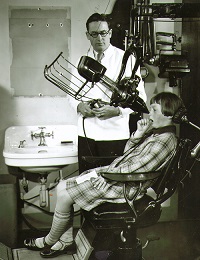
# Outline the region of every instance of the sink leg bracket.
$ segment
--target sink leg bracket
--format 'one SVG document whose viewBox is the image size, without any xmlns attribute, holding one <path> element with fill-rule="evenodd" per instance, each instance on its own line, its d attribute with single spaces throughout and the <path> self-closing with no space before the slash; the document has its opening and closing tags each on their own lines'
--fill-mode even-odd
<svg viewBox="0 0 200 260">
<path fill-rule="evenodd" d="M 46 187 L 47 178 L 46 176 L 42 176 L 40 179 L 40 185 L 41 183 L 40 192 L 40 206 L 43 208 L 47 206 L 48 204 L 48 193 Z"/>
</svg>

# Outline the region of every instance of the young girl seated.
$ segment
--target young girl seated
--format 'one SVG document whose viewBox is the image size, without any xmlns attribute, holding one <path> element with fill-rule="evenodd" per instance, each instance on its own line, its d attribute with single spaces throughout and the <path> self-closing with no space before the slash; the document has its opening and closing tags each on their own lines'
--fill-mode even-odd
<svg viewBox="0 0 200 260">
<path fill-rule="evenodd" d="M 124 154 L 113 161 L 110 165 L 89 170 L 76 177 L 70 178 L 66 180 L 66 189 L 59 192 L 51 229 L 47 236 L 39 238 L 29 238 L 24 241 L 24 245 L 28 248 L 34 250 L 41 250 L 40 255 L 45 258 L 55 257 L 62 254 L 74 254 L 76 251 L 76 245 L 73 239 L 73 204 L 77 204 L 83 209 L 89 211 L 95 207 L 105 202 L 120 203 L 126 202 L 123 195 L 123 183 L 108 181 L 101 176 L 101 172 L 124 173 L 134 173 L 160 170 L 172 156 L 177 144 L 177 138 L 175 134 L 176 127 L 173 123 L 173 117 L 180 108 L 184 107 L 182 100 L 175 94 L 167 92 L 162 92 L 153 97 L 150 102 L 150 109 L 149 118 L 139 120 L 137 124 L 137 130 L 132 134 L 125 147 Z"/>
</svg>

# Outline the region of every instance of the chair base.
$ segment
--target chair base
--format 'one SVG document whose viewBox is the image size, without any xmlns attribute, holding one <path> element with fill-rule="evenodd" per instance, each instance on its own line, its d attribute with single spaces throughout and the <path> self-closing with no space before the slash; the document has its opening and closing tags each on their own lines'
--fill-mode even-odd
<svg viewBox="0 0 200 260">
<path fill-rule="evenodd" d="M 142 260 L 142 253 L 141 248 L 136 248 L 138 249 L 127 249 L 123 250 L 107 251 L 96 251 L 94 250 L 90 256 L 88 260 L 120 260 Z"/>
<path fill-rule="evenodd" d="M 115 259 L 125 260 L 129 259 L 140 260 L 142 259 L 142 247 L 140 242 L 137 238 L 137 229 L 143 227 L 155 224 L 158 220 L 160 216 L 161 212 L 160 204 L 153 207 L 149 207 L 146 211 L 142 210 L 147 207 L 153 200 L 150 196 L 145 195 L 135 202 L 135 208 L 138 214 L 140 215 L 139 219 L 135 218 L 131 209 L 127 203 L 118 204 L 106 203 L 100 205 L 89 212 L 83 210 L 83 215 L 85 219 L 81 229 L 91 245 L 94 249 L 93 257 L 96 252 L 102 251 L 105 252 L 112 252 L 112 254 L 109 254 L 108 259 Z M 98 260 L 98 258 L 91 258 L 91 260 Z"/>
<path fill-rule="evenodd" d="M 86 221 L 82 225 L 81 229 L 91 245 L 94 249 L 90 257 L 89 256 L 89 260 L 114 260 L 118 259 L 123 260 L 123 259 L 130 260 L 142 260 L 142 247 L 141 243 L 139 239 L 135 238 L 136 236 L 135 230 L 131 230 L 129 234 L 130 237 L 131 235 L 131 244 L 129 241 L 129 247 L 127 244 L 127 240 L 126 242 L 122 242 L 120 238 L 121 229 L 95 229 L 93 225 L 90 222 Z"/>
<path fill-rule="evenodd" d="M 138 242 L 135 246 L 135 248 L 123 248 L 113 251 L 113 252 L 110 257 L 107 258 L 107 260 L 114 260 L 118 259 L 134 260 L 142 260 L 142 248 L 140 240 L 138 240 Z"/>
</svg>

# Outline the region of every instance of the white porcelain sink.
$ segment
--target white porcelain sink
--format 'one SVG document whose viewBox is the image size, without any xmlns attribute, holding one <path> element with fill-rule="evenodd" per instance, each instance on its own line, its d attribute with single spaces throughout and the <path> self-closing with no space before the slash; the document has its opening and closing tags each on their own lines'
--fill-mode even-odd
<svg viewBox="0 0 200 260">
<path fill-rule="evenodd" d="M 3 155 L 5 159 L 5 165 L 11 166 L 18 167 L 25 171 L 29 172 L 42 173 L 46 172 L 47 173 L 60 169 L 69 164 L 75 163 L 78 161 L 77 154 L 77 127 L 73 125 L 43 125 L 41 126 L 13 126 L 6 129 L 5 136 L 5 141 L 4 146 Z M 38 135 L 43 131 L 46 135 L 44 140 L 46 145 L 41 145 L 39 146 L 41 139 Z"/>
</svg>

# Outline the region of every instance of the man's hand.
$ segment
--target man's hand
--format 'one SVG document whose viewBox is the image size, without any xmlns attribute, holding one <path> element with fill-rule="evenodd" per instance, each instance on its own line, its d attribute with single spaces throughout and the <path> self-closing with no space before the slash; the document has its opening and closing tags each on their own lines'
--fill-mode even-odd
<svg viewBox="0 0 200 260">
<path fill-rule="evenodd" d="M 89 104 L 84 102 L 80 102 L 77 107 L 77 112 L 81 113 L 84 117 L 94 117 L 95 115 L 95 114 L 92 109 L 91 109 Z"/>
<path fill-rule="evenodd" d="M 117 107 L 111 106 L 109 105 L 105 105 L 100 108 L 93 108 L 92 111 L 94 112 L 95 116 L 99 118 L 101 120 L 103 120 L 118 116 L 120 115 L 120 109 Z"/>
</svg>

